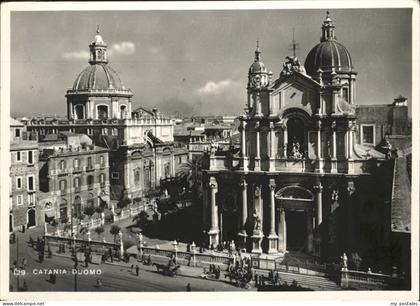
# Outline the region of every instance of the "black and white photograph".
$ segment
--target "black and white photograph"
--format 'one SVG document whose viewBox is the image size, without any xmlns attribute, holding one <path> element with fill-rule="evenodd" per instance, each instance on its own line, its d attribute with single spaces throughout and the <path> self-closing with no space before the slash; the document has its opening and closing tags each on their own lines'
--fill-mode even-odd
<svg viewBox="0 0 420 306">
<path fill-rule="evenodd" d="M 346 7 L 329 2 L 308 8 L 290 0 L 265 3 L 214 2 L 201 4 L 135 3 L 110 9 L 110 3 L 74 3 L 76 9 L 51 3 L 53 10 L 39 2 L 32 7 L 2 5 L 2 18 L 7 15 L 7 31 L 2 32 L 1 173 L 2 278 L 8 286 L 1 295 L 40 293 L 143 293 L 184 292 L 186 300 L 189 293 L 234 292 L 251 293 L 274 292 L 279 299 L 286 293 L 296 297 L 309 292 L 339 293 L 365 297 L 390 292 L 406 300 L 418 300 L 418 139 L 418 78 L 418 28 L 418 4 L 404 0 L 400 6 Z"/>
</svg>

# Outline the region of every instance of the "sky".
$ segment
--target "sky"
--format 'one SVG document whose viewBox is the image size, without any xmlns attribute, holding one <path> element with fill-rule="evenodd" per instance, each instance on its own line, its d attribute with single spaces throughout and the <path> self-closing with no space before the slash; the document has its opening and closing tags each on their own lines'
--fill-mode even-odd
<svg viewBox="0 0 420 306">
<path fill-rule="evenodd" d="M 290 47 L 294 28 L 298 49 L 296 53 L 302 64 L 310 50 L 318 43 L 326 10 L 276 10 L 191 11 L 83 11 L 11 12 L 11 115 L 66 115 L 66 90 L 71 87 L 78 74 L 88 65 L 88 46 L 93 39 L 98 24 L 104 41 L 108 44 L 109 65 L 117 71 L 125 86 L 133 91 L 133 109 L 138 106 L 157 107 L 166 114 L 187 116 L 194 115 L 226 114 L 239 115 L 245 106 L 248 67 L 252 64 L 257 39 L 262 53 L 262 60 L 277 78 L 287 55 L 291 55 Z M 411 9 L 332 9 L 331 17 L 336 27 L 337 40 L 350 51 L 354 68 L 357 72 L 356 104 L 389 104 L 400 94 L 411 100 Z"/>
</svg>

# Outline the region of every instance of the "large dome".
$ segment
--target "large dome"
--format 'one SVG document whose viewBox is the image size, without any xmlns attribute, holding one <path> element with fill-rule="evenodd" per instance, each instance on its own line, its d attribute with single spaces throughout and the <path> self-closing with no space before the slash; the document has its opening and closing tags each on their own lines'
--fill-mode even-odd
<svg viewBox="0 0 420 306">
<path fill-rule="evenodd" d="M 329 73 L 335 70 L 336 74 L 342 72 L 347 73 L 352 72 L 353 67 L 350 54 L 346 48 L 341 44 L 337 42 L 335 34 L 335 27 L 330 16 L 329 10 L 322 26 L 322 35 L 319 44 L 312 48 L 312 49 L 307 56 L 305 62 L 305 68 L 308 75 L 313 76 L 318 75 L 318 70 L 320 69 L 324 72 Z"/>
<path fill-rule="evenodd" d="M 96 63 L 85 68 L 78 76 L 74 82 L 72 90 L 77 91 L 104 90 L 126 90 L 123 84 L 116 71 L 108 65 L 104 63 Z"/>
<path fill-rule="evenodd" d="M 336 41 L 332 40 L 333 41 L 324 41 L 315 46 L 309 53 L 305 61 L 305 67 L 307 74 L 312 76 L 318 74 L 318 69 L 320 69 L 324 72 L 331 72 L 334 67 L 336 72 L 351 72 L 353 67 L 351 58 L 350 54 L 346 48 L 341 44 Z"/>
</svg>

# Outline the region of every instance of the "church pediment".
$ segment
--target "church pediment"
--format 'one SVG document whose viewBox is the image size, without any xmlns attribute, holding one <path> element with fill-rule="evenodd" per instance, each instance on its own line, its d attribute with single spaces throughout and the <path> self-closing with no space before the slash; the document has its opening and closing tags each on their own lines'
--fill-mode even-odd
<svg viewBox="0 0 420 306">
<path fill-rule="evenodd" d="M 271 94 L 274 107 L 277 113 L 281 113 L 290 108 L 299 108 L 311 115 L 317 112 L 319 105 L 319 84 L 308 77 L 298 72 L 294 72 L 291 76 L 279 78 L 273 85 Z"/>
</svg>

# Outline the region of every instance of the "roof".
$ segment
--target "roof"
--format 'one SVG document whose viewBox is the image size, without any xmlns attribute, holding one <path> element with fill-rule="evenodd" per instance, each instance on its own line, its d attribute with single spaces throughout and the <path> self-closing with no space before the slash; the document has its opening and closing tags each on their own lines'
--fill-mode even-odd
<svg viewBox="0 0 420 306">
<path fill-rule="evenodd" d="M 83 70 L 78 76 L 74 82 L 72 89 L 76 91 L 99 90 L 126 90 L 126 89 L 116 71 L 107 64 L 105 63 L 98 63 L 96 64 L 90 65 Z"/>
<path fill-rule="evenodd" d="M 23 127 L 24 125 L 23 123 L 17 120 L 12 117 L 10 117 L 10 126 L 19 126 Z"/>
<path fill-rule="evenodd" d="M 410 180 L 411 166 L 411 154 L 407 155 L 404 155 L 395 159 L 395 163 L 393 181 L 393 185 L 391 205 L 391 231 L 396 232 L 411 233 L 411 184 Z"/>
<path fill-rule="evenodd" d="M 325 41 L 321 42 L 313 48 L 308 54 L 305 61 L 305 68 L 308 75 L 318 75 L 318 69 L 320 69 L 324 72 L 331 72 L 334 67 L 336 72 L 351 72 L 353 67 L 351 58 L 350 54 L 346 48 L 341 44 L 336 41 L 332 40 L 333 41 Z"/>
</svg>

